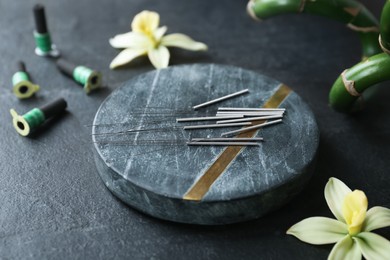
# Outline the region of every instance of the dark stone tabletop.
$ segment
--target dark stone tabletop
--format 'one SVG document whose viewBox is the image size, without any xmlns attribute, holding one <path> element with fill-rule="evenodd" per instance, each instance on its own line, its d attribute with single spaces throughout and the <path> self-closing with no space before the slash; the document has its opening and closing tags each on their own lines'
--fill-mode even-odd
<svg viewBox="0 0 390 260">
<path fill-rule="evenodd" d="M 285 235 L 286 230 L 298 221 L 311 216 L 331 216 L 323 195 L 323 189 L 329 177 L 333 176 L 342 180 L 353 189 L 357 188 L 366 192 L 370 207 L 377 205 L 390 207 L 389 184 L 390 118 L 386 112 L 390 110 L 388 82 L 375 89 L 376 95 L 368 102 L 366 110 L 356 115 L 344 115 L 331 110 L 328 105 L 328 95 L 330 87 L 341 71 L 359 61 L 361 52 L 358 35 L 337 22 L 309 15 L 285 15 L 256 24 L 246 13 L 246 1 L 193 0 L 189 1 L 116 0 L 110 1 L 45 1 L 48 24 L 53 40 L 66 58 L 99 70 L 104 74 L 105 88 L 88 96 L 84 94 L 81 87 L 58 72 L 53 61 L 36 56 L 34 52 L 32 7 L 36 1 L 22 1 L 0 0 L 0 136 L 0 259 L 181 259 L 185 258 L 214 259 L 326 259 L 332 246 L 314 246 L 302 243 L 293 237 Z M 210 45 L 207 53 L 195 53 L 178 50 L 172 51 L 172 65 L 199 63 L 213 63 L 231 65 L 255 71 L 285 83 L 304 99 L 314 113 L 321 133 L 320 146 L 317 167 L 312 178 L 304 191 L 284 207 L 259 219 L 238 224 L 207 227 L 173 223 L 152 218 L 127 206 L 110 193 L 98 175 L 94 161 L 90 125 L 101 102 L 123 82 L 154 69 L 145 58 L 122 69 L 110 72 L 108 65 L 118 52 L 108 44 L 108 39 L 119 33 L 128 32 L 133 15 L 145 9 L 160 12 L 162 24 L 168 26 L 170 32 L 181 32 Z M 15 108 L 20 114 L 63 96 L 68 102 L 68 113 L 53 121 L 31 138 L 22 138 L 13 130 L 9 108 Z M 36 97 L 20 102 L 11 92 L 11 78 L 18 59 L 24 59 L 32 78 L 41 88 Z M 363 2 L 378 17 L 384 1 L 364 1 Z M 384 229 L 377 232 L 389 239 L 390 229 Z"/>
</svg>

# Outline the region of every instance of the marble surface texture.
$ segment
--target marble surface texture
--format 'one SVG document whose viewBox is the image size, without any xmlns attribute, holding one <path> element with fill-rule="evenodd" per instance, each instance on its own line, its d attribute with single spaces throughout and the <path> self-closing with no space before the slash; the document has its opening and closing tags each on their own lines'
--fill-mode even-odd
<svg viewBox="0 0 390 260">
<path fill-rule="evenodd" d="M 126 82 L 103 102 L 95 117 L 92 132 L 97 152 L 96 161 L 99 172 L 108 188 L 122 200 L 136 208 L 153 216 L 179 222 L 203 224 L 225 224 L 253 219 L 279 207 L 290 200 L 304 187 L 313 171 L 319 140 L 319 134 L 316 122 L 310 109 L 295 92 L 291 92 L 279 106 L 287 109 L 282 124 L 265 127 L 256 133 L 256 137 L 262 137 L 266 140 L 258 147 L 247 147 L 230 163 L 228 167 L 216 180 L 199 203 L 182 198 L 186 193 L 200 178 L 226 148 L 211 146 L 188 146 L 182 143 L 191 138 L 202 137 L 218 137 L 222 133 L 238 127 L 197 130 L 184 130 L 176 128 L 184 125 L 205 124 L 205 122 L 196 123 L 176 123 L 176 118 L 215 115 L 219 106 L 230 107 L 261 107 L 279 88 L 281 83 L 263 75 L 239 68 L 212 64 L 195 65 L 177 66 L 144 74 Z M 193 111 L 192 106 L 245 89 L 249 89 L 249 93 Z M 145 145 L 145 140 L 158 142 L 162 140 L 181 143 L 180 145 L 170 145 L 158 143 Z M 162 129 L 142 132 L 123 132 L 130 129 Z"/>
</svg>

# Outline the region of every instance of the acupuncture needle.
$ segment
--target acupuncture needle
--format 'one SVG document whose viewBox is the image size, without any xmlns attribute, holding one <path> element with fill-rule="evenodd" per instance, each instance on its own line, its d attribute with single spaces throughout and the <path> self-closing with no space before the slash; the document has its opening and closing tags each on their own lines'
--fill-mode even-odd
<svg viewBox="0 0 390 260">
<path fill-rule="evenodd" d="M 223 120 L 215 122 L 218 124 L 234 123 L 239 122 L 254 121 L 263 120 L 274 119 L 283 118 L 283 115 L 275 115 L 271 116 L 267 116 L 253 117 L 249 117 L 241 119 Z"/>
<path fill-rule="evenodd" d="M 287 109 L 283 108 L 246 108 L 228 107 L 220 107 L 219 106 L 218 111 L 284 111 Z"/>
<path fill-rule="evenodd" d="M 159 140 L 153 139 L 149 139 L 151 140 L 113 140 L 115 141 L 109 140 L 102 140 L 94 141 L 94 143 L 131 143 L 138 144 L 138 143 L 142 144 L 147 143 L 160 144 L 179 143 L 185 143 L 189 141 L 186 139 L 171 139 L 173 140 L 168 139 L 164 140 L 164 139 Z"/>
<path fill-rule="evenodd" d="M 150 143 L 138 143 L 134 144 L 133 142 L 103 142 L 96 142 L 94 143 L 104 144 L 108 144 L 116 146 L 156 146 L 154 145 L 161 146 L 182 146 L 186 144 L 190 146 L 259 146 L 259 142 L 221 142 L 211 141 L 203 142 L 199 141 L 191 142 L 185 141 L 187 142 L 167 143 L 157 143 L 157 144 L 152 142 Z"/>
<path fill-rule="evenodd" d="M 257 112 L 237 111 L 218 111 L 216 115 L 219 116 L 239 115 L 248 116 L 261 116 L 278 115 L 282 115 L 285 113 L 282 111 L 263 111 Z"/>
<path fill-rule="evenodd" d="M 252 125 L 252 123 L 250 122 L 242 122 L 244 123 L 240 123 L 222 124 L 216 124 L 202 125 L 198 125 L 184 126 L 183 129 L 186 130 L 202 129 L 213 128 L 233 127 L 240 126 L 245 126 Z"/>
<path fill-rule="evenodd" d="M 256 142 L 187 142 L 187 145 L 192 146 L 259 146 L 260 144 Z"/>
<path fill-rule="evenodd" d="M 174 127 L 160 128 L 156 128 L 142 129 L 134 130 L 136 129 L 131 129 L 118 132 L 113 132 L 95 133 L 90 134 L 92 135 L 113 135 L 118 134 L 135 133 L 139 132 L 156 131 L 164 131 L 168 132 L 172 130 L 178 130 L 184 128 L 182 127 L 178 127 L 172 126 Z"/>
<path fill-rule="evenodd" d="M 83 125 L 86 127 L 102 127 L 116 125 L 124 125 L 122 126 L 131 125 L 139 125 L 133 122 L 124 122 L 122 123 L 107 123 L 95 124 Z M 167 122 L 167 120 L 163 118 L 164 119 L 149 121 L 145 121 L 143 125 L 157 124 L 160 123 Z"/>
<path fill-rule="evenodd" d="M 238 138 L 240 137 L 234 138 L 228 138 L 218 137 L 216 138 L 194 138 L 190 139 L 191 142 L 202 141 L 206 142 L 207 141 L 263 141 L 263 138 L 260 137 L 256 138 L 257 137 L 251 138 Z"/>
<path fill-rule="evenodd" d="M 198 117 L 182 118 L 178 118 L 177 117 L 176 122 L 183 122 L 200 121 L 208 121 L 222 119 L 233 119 L 242 118 L 245 116 L 241 115 L 237 115 L 239 116 L 232 115 L 234 116 L 218 116 L 202 117 Z"/>
<path fill-rule="evenodd" d="M 195 110 L 199 108 L 203 107 L 219 102 L 235 97 L 239 95 L 245 94 L 245 93 L 249 92 L 249 89 L 246 89 L 239 91 L 222 97 L 208 101 L 204 103 L 194 106 L 193 107 L 194 111 Z"/>
<path fill-rule="evenodd" d="M 158 140 L 154 139 L 144 140 L 113 140 L 115 141 L 109 140 L 101 140 L 95 141 L 92 143 L 107 144 L 131 144 L 135 145 L 142 144 L 140 145 L 147 144 L 154 144 L 158 145 L 165 144 L 183 144 L 189 142 L 191 143 L 196 142 L 216 142 L 214 141 L 223 142 L 248 142 L 263 141 L 263 138 L 193 138 L 189 140 L 185 139 L 164 139 Z"/>
<path fill-rule="evenodd" d="M 282 122 L 282 119 L 278 119 L 278 120 L 271 121 L 256 125 L 244 128 L 242 128 L 238 130 L 230 131 L 231 132 L 222 133 L 221 136 L 226 136 L 234 134 L 247 132 L 253 130 L 266 126 L 276 124 Z"/>
</svg>

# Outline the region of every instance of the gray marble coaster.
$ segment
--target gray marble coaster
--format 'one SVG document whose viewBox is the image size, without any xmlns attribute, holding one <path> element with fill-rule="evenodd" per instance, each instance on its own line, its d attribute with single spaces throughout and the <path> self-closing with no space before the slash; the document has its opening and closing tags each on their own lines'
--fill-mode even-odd
<svg viewBox="0 0 390 260">
<path fill-rule="evenodd" d="M 95 117 L 92 132 L 97 170 L 109 190 L 127 204 L 139 210 L 155 217 L 178 222 L 209 225 L 233 223 L 257 218 L 285 204 L 302 189 L 309 179 L 313 170 L 319 142 L 319 132 L 313 114 L 305 102 L 295 93 L 279 82 L 275 80 L 254 72 L 234 67 L 209 64 L 174 66 L 170 68 L 143 74 L 126 82 L 109 96 L 101 105 Z M 176 123 L 176 118 L 214 114 L 219 106 L 230 107 L 260 107 L 266 104 L 279 104 L 287 111 L 282 123 L 262 129 L 253 134 L 257 137 L 263 137 L 265 141 L 258 147 L 248 147 L 238 148 L 190 146 L 184 144 L 170 145 L 158 143 L 149 144 L 150 140 L 187 140 L 191 137 L 219 137 L 221 133 L 238 128 L 184 131 L 171 126 L 182 126 L 186 123 Z M 247 88 L 250 93 L 203 108 L 196 111 L 191 110 L 192 106 Z M 104 134 L 122 132 L 136 127 L 162 130 L 116 134 Z M 131 144 L 136 139 L 139 145 Z"/>
</svg>

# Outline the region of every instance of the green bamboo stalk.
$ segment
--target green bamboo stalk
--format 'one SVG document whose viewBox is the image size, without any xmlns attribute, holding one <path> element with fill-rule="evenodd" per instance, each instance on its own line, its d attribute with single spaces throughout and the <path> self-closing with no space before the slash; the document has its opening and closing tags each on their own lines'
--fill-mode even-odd
<svg viewBox="0 0 390 260">
<path fill-rule="evenodd" d="M 352 85 L 356 92 L 360 94 L 364 92 L 368 88 L 376 84 L 390 79 L 390 56 L 384 53 L 382 53 L 371 57 L 366 60 L 359 63 L 345 71 L 344 77 L 348 84 Z M 351 112 L 358 105 L 356 101 L 359 97 L 352 94 L 353 90 L 349 92 L 343 81 L 343 77 L 341 75 L 335 82 L 330 92 L 329 97 L 330 105 L 335 109 L 342 112 Z"/>
<path fill-rule="evenodd" d="M 390 0 L 388 0 L 385 4 L 382 10 L 380 28 L 381 36 L 380 43 L 382 48 L 384 52 L 390 55 Z"/>
<path fill-rule="evenodd" d="M 385 53 L 377 54 L 345 71 L 336 81 L 333 85 L 329 95 L 330 105 L 336 110 L 344 112 L 348 112 L 356 108 L 358 96 L 354 95 L 353 88 L 358 93 L 362 93 L 370 87 L 376 84 L 390 79 L 390 50 L 390 0 L 388 0 L 385 4 L 382 11 L 380 27 L 380 36 L 379 41 L 382 48 Z M 346 90 L 349 86 L 350 91 Z"/>
<path fill-rule="evenodd" d="M 363 59 L 382 52 L 382 51 L 378 42 L 379 31 L 377 19 L 361 4 L 354 0 L 314 0 L 316 1 L 308 0 L 251 0 L 248 4 L 248 13 L 254 18 L 258 20 L 263 20 L 273 16 L 290 13 L 305 13 L 323 16 L 346 24 L 349 28 L 358 32 L 362 44 L 363 52 Z"/>
</svg>

